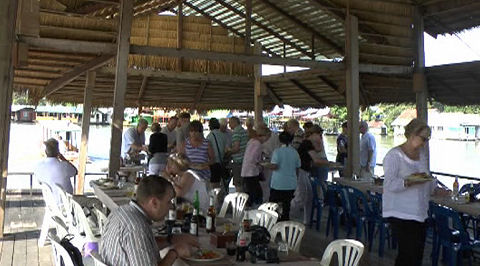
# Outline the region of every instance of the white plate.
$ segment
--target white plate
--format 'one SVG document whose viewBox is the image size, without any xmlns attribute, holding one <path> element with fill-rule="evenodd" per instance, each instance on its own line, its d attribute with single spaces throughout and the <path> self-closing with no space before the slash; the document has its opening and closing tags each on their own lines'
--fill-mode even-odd
<svg viewBox="0 0 480 266">
<path fill-rule="evenodd" d="M 187 258 L 183 258 L 183 259 L 194 262 L 210 262 L 217 261 L 223 259 L 225 255 L 216 251 L 212 251 L 218 255 L 218 257 L 210 259 L 204 259 L 192 257 Z"/>
</svg>

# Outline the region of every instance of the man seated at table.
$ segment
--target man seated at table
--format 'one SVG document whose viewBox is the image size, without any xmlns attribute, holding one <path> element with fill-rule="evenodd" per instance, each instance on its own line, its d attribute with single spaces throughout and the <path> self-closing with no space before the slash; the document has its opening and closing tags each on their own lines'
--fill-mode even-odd
<svg viewBox="0 0 480 266">
<path fill-rule="evenodd" d="M 172 265 L 178 257 L 190 257 L 190 246 L 198 246 L 198 243 L 193 236 L 187 235 L 176 235 L 169 239 L 155 237 L 151 228 L 152 221 L 162 221 L 168 212 L 171 201 L 175 196 L 174 189 L 170 182 L 163 178 L 156 176 L 149 176 L 141 180 L 137 190 L 136 200 L 133 200 L 128 204 L 121 206 L 111 213 L 105 226 L 100 243 L 100 254 L 104 262 L 108 265 L 137 265 L 141 266 L 162 265 Z M 159 250 L 167 247 L 171 248 L 166 254 L 162 260 L 160 257 Z"/>
<path fill-rule="evenodd" d="M 148 121 L 144 119 L 139 119 L 138 122 L 137 127 L 133 127 L 126 130 L 123 135 L 121 151 L 121 156 L 124 162 L 128 154 L 130 157 L 135 157 L 142 151 L 147 151 L 149 147 L 145 145 L 145 132 L 148 126 Z"/>
<path fill-rule="evenodd" d="M 59 144 L 57 140 L 53 138 L 51 138 L 44 142 L 46 158 L 38 164 L 34 173 L 38 181 L 49 185 L 51 189 L 57 204 L 61 204 L 62 202 L 56 186 L 58 185 L 66 192 L 73 194 L 73 188 L 71 182 L 71 178 L 77 174 L 77 170 L 75 166 L 65 158 L 59 150 Z"/>
</svg>

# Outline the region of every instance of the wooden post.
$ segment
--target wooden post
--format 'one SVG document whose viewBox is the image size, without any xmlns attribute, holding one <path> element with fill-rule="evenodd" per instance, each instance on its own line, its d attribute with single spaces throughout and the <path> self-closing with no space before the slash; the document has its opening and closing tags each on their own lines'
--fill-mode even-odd
<svg viewBox="0 0 480 266">
<path fill-rule="evenodd" d="M 255 64 L 254 67 L 254 109 L 255 123 L 255 127 L 264 122 L 263 121 L 263 111 L 264 103 L 263 98 L 266 94 L 265 86 L 262 86 L 262 64 Z M 254 53 L 258 55 L 261 54 L 261 43 L 256 42 L 254 46 Z"/>
<path fill-rule="evenodd" d="M 13 88 L 13 62 L 12 58 L 13 50 L 13 43 L 15 39 L 15 14 L 17 14 L 17 0 L 2 0 L 0 3 L 0 26 L 2 34 L 0 34 L 0 128 L 2 129 L 0 132 L 0 214 L 0 237 L 3 237 L 4 227 L 6 195 L 7 175 L 9 144 L 10 122 L 10 116 Z"/>
<path fill-rule="evenodd" d="M 423 17 L 419 8 L 420 7 L 415 7 L 414 26 L 414 31 L 416 43 L 416 55 L 414 65 L 413 88 L 416 95 L 416 101 L 417 117 L 422 120 L 426 122 L 428 121 L 428 104 L 427 100 L 428 94 L 426 83 L 425 74 L 425 64 L 424 41 L 424 26 Z"/>
<path fill-rule="evenodd" d="M 426 123 L 428 123 L 428 90 L 426 82 L 425 71 L 425 63 L 424 40 L 424 23 L 423 16 L 419 7 L 415 7 L 414 22 L 414 37 L 416 41 L 416 55 L 414 64 L 413 85 L 413 89 L 416 94 L 416 104 L 417 118 L 421 119 Z M 427 163 L 429 170 L 430 168 L 429 145 L 427 142 Z"/>
<path fill-rule="evenodd" d="M 116 66 L 114 100 L 113 105 L 112 125 L 109 160 L 109 176 L 114 177 L 120 166 L 120 156 L 122 140 L 122 135 L 124 115 L 124 103 L 127 86 L 128 60 L 130 45 L 129 41 L 131 33 L 131 29 L 133 13 L 133 0 L 121 0 L 119 31 L 117 41 L 117 49 Z"/>
<path fill-rule="evenodd" d="M 286 58 L 286 44 L 287 43 L 283 42 L 283 58 Z M 287 71 L 287 65 L 283 65 L 283 72 L 286 73 Z"/>
<path fill-rule="evenodd" d="M 77 184 L 76 191 L 77 194 L 83 194 L 84 190 L 84 185 L 87 159 L 89 130 L 91 113 L 92 105 L 92 98 L 93 90 L 95 86 L 96 72 L 94 71 L 88 71 L 86 75 L 86 82 L 84 94 L 83 112 L 82 121 L 82 126 L 81 143 L 79 157 L 79 164 Z"/>
<path fill-rule="evenodd" d="M 183 44 L 182 45 L 183 37 L 183 1 L 179 1 L 178 5 L 177 20 L 177 48 L 182 48 Z M 183 59 L 182 57 L 178 57 L 177 60 L 177 71 L 180 72 L 182 71 L 183 65 Z"/>
<path fill-rule="evenodd" d="M 353 174 L 360 174 L 359 151 L 360 151 L 359 134 L 359 57 L 358 34 L 358 21 L 357 17 L 351 15 L 347 15 L 346 22 L 346 31 L 345 35 L 346 37 L 345 58 L 346 70 L 346 93 L 348 125 L 348 155 L 345 173 L 345 177 L 351 178 Z"/>
<path fill-rule="evenodd" d="M 251 37 L 251 25 L 252 5 L 252 0 L 246 0 L 245 3 L 245 10 L 246 14 L 245 19 L 245 54 L 249 54 L 250 49 Z"/>
</svg>

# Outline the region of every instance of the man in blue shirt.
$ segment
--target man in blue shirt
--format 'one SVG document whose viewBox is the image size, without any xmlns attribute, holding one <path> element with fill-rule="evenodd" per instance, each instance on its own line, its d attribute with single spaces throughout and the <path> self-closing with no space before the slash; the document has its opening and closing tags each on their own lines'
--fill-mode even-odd
<svg viewBox="0 0 480 266">
<path fill-rule="evenodd" d="M 360 175 L 361 178 L 372 178 L 374 174 L 374 169 L 376 165 L 376 153 L 377 155 L 376 146 L 376 142 L 374 137 L 368 130 L 368 125 L 366 121 L 361 121 L 359 130 L 362 135 L 360 143 L 360 164 L 361 168 Z"/>
<path fill-rule="evenodd" d="M 149 147 L 145 145 L 145 132 L 148 126 L 148 121 L 144 119 L 139 119 L 138 122 L 137 127 L 133 127 L 128 129 L 124 132 L 122 141 L 121 156 L 124 160 L 127 154 L 135 156 L 141 151 L 147 151 Z"/>
</svg>

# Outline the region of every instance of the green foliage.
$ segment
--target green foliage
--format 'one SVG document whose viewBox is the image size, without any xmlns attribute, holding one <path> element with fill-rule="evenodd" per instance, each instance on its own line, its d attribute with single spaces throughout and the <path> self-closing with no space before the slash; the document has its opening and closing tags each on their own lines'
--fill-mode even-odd
<svg viewBox="0 0 480 266">
<path fill-rule="evenodd" d="M 480 106 L 478 105 L 457 106 L 453 106 L 445 105 L 441 103 L 437 102 L 432 102 L 430 106 L 431 108 L 435 108 L 441 112 L 458 112 L 468 114 L 480 114 Z"/>
</svg>

